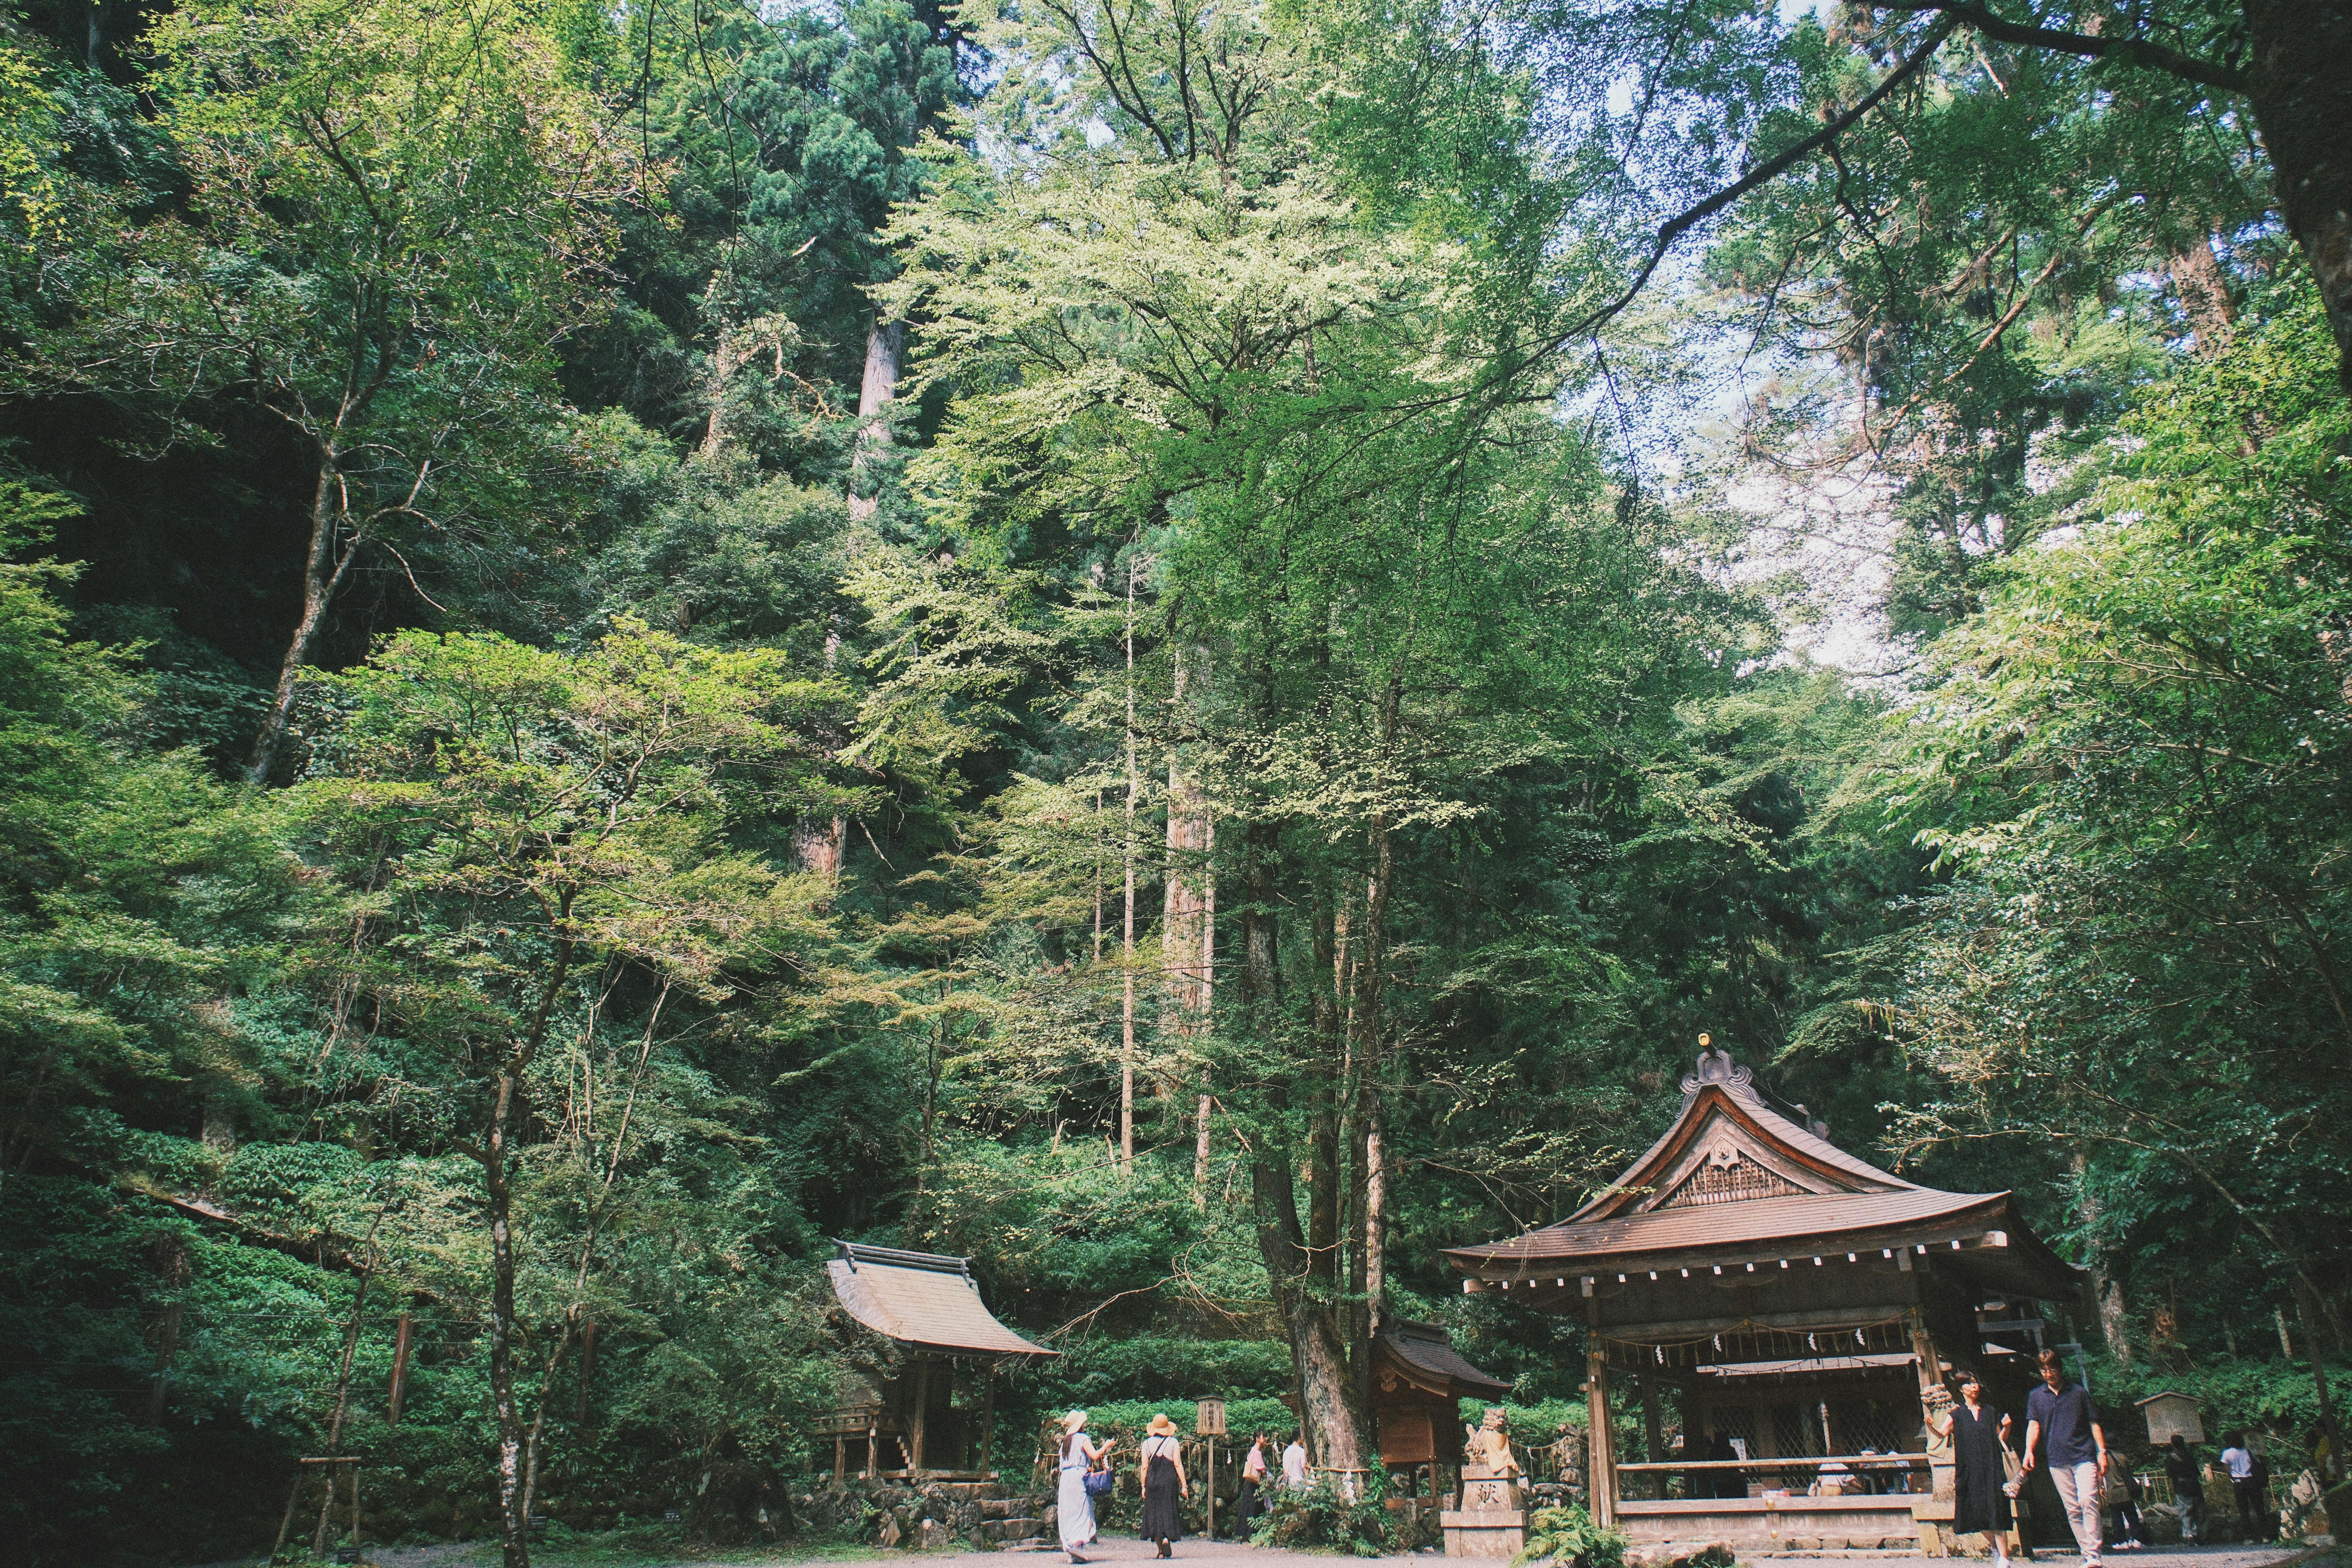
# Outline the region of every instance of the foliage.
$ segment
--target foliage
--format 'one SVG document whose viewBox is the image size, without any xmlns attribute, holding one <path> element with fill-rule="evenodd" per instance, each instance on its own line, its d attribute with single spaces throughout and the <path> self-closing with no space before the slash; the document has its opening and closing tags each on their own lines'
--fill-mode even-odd
<svg viewBox="0 0 2352 1568">
<path fill-rule="evenodd" d="M 1597 1527 L 1582 1504 L 1536 1510 L 1528 1516 L 1525 1546 L 1513 1559 L 1514 1568 L 1546 1562 L 1560 1564 L 1560 1568 L 1618 1568 L 1631 1542 L 1622 1531 Z"/>
<path fill-rule="evenodd" d="M 1313 1547 L 1335 1548 L 1360 1557 L 1381 1556 L 1395 1549 L 1394 1526 L 1383 1500 L 1369 1496 L 1351 1502 L 1339 1492 L 1330 1477 L 1319 1475 L 1313 1485 L 1303 1489 L 1282 1489 L 1270 1494 L 1267 1510 L 1252 1532 L 1254 1545 L 1290 1550 Z"/>
</svg>

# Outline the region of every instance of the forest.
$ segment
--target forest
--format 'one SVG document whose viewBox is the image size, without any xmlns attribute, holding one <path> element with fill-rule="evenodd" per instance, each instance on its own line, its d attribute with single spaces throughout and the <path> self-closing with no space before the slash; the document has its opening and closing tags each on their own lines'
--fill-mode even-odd
<svg viewBox="0 0 2352 1568">
<path fill-rule="evenodd" d="M 965 1256 L 999 1316 L 1065 1353 L 1005 1380 L 1004 1431 L 1076 1404 L 1290 1397 L 1325 1464 L 1365 1460 L 1370 1337 L 1388 1321 L 1434 1321 L 1529 1408 L 1580 1397 L 1583 1326 L 1462 1289 L 1439 1255 L 1569 1214 L 1664 1128 L 1704 1032 L 1854 1152 L 1952 1192 L 2012 1192 L 2091 1289 L 2045 1309 L 2109 1400 L 2174 1386 L 2295 1453 L 2336 1419 L 2352 1302 L 2352 7 L 2317 0 L 6 0 L 0 4 L 0 1562 L 143 1568 L 263 1552 L 301 1455 L 366 1453 L 371 1540 L 491 1540 L 524 1568 L 530 1521 L 715 1542 L 792 1538 L 841 1363 L 824 1265 L 838 1239 Z"/>
</svg>

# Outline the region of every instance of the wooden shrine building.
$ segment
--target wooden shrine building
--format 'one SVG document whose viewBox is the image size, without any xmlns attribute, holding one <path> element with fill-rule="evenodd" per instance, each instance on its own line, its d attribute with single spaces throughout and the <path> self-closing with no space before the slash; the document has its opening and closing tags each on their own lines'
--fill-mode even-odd
<svg viewBox="0 0 2352 1568">
<path fill-rule="evenodd" d="M 1005 1328 L 983 1305 L 967 1258 L 836 1242 L 837 1256 L 827 1265 L 833 1289 L 843 1310 L 858 1323 L 890 1341 L 898 1352 L 895 1374 L 876 1377 L 845 1376 L 838 1403 L 815 1430 L 835 1440 L 835 1479 L 842 1479 L 858 1447 L 865 1475 L 984 1480 L 993 1462 L 994 1373 L 1000 1362 L 1057 1354 Z"/>
<path fill-rule="evenodd" d="M 2011 1194 L 1953 1194 L 1919 1186 L 1829 1143 L 1823 1125 L 1775 1110 L 1728 1052 L 1702 1050 L 1675 1121 L 1602 1195 L 1565 1219 L 1503 1242 L 1448 1251 L 1469 1292 L 1523 1292 L 1537 1307 L 1581 1315 L 1589 1328 L 1590 1489 L 1592 1515 L 1643 1542 L 1721 1538 L 1747 1549 L 1919 1546 L 1941 1555 L 1937 1521 L 1951 1519 L 1949 1445 L 1926 1432 L 1927 1395 L 1958 1366 L 1978 1371 L 1994 1405 L 2021 1413 L 2041 1320 L 2016 1308 L 2038 1299 L 2077 1300 L 2083 1277 L 2034 1237 Z M 1612 1399 L 1639 1407 L 1643 1452 L 1630 1458 L 1613 1452 Z M 1665 1445 L 1670 1402 L 1684 1441 L 1674 1453 Z"/>
<path fill-rule="evenodd" d="M 1384 1464 L 1392 1469 L 1453 1460 L 1460 1455 L 1461 1399 L 1499 1400 L 1511 1386 L 1475 1367 L 1454 1349 L 1445 1330 L 1430 1322 L 1397 1321 L 1375 1338 L 1373 1349 L 1373 1412 L 1377 1449 Z"/>
</svg>

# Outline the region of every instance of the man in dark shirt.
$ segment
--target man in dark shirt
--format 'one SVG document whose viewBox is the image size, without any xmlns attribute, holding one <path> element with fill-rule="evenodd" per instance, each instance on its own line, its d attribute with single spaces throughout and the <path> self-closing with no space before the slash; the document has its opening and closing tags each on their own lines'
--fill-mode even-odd
<svg viewBox="0 0 2352 1568">
<path fill-rule="evenodd" d="M 2021 1463 L 2027 1471 L 2045 1459 L 2086 1568 L 2101 1563 L 2103 1498 L 2108 1458 L 2104 1431 L 2084 1389 L 2069 1383 L 2057 1352 L 2044 1350 L 2038 1359 L 2043 1384 L 2030 1393 L 2027 1405 L 2026 1450 Z"/>
<path fill-rule="evenodd" d="M 2183 1436 L 2175 1433 L 2164 1458 L 2164 1472 L 2171 1486 L 2181 1523 L 2184 1542 L 2196 1542 L 2205 1534 L 2206 1510 L 2200 1468 Z"/>
</svg>

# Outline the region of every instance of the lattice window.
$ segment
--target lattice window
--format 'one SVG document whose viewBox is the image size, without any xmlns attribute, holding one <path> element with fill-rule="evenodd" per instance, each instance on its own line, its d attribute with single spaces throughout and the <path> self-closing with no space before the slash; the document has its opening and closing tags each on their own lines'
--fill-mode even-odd
<svg viewBox="0 0 2352 1568">
<path fill-rule="evenodd" d="M 1773 1172 L 1751 1161 L 1742 1160 L 1727 1165 L 1706 1163 L 1672 1191 L 1657 1206 L 1671 1208 L 1801 1194 L 1804 1190 Z"/>
<path fill-rule="evenodd" d="M 1819 1457 L 1824 1453 L 1818 1405 L 1812 1403 L 1775 1405 L 1771 1410 L 1777 1458 Z"/>
<path fill-rule="evenodd" d="M 1838 1453 L 1852 1455 L 1867 1448 L 1881 1453 L 1923 1451 L 1923 1419 L 1917 1398 L 1907 1394 L 1885 1399 L 1835 1401 L 1829 1405 L 1830 1426 Z"/>
</svg>

